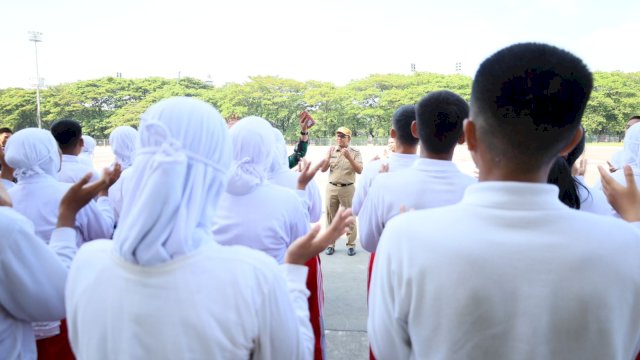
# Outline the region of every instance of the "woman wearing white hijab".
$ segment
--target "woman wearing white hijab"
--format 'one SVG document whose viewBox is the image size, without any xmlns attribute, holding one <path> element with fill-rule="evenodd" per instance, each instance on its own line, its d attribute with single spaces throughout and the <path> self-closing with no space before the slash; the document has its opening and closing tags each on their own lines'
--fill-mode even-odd
<svg viewBox="0 0 640 360">
<path fill-rule="evenodd" d="M 82 151 L 78 156 L 79 160 L 92 168 L 94 168 L 93 160 L 94 156 L 95 148 L 97 144 L 94 138 L 88 135 L 82 135 L 83 143 Z"/>
<path fill-rule="evenodd" d="M 132 164 L 139 139 L 139 135 L 136 129 L 129 126 L 120 126 L 113 130 L 109 138 L 110 145 L 116 159 L 115 161 L 121 165 L 122 169 L 122 173 L 119 180 L 109 189 L 109 199 L 115 214 L 116 220 L 118 220 L 121 212 L 125 194 L 130 187 L 127 183 L 131 173 L 129 168 Z"/>
<path fill-rule="evenodd" d="M 57 143 L 50 132 L 42 129 L 28 128 L 16 132 L 9 140 L 6 146 L 5 160 L 9 166 L 15 169 L 14 175 L 19 182 L 8 191 L 12 200 L 14 209 L 32 222 L 35 228 L 35 233 L 44 241 L 48 241 L 56 228 L 60 201 L 72 184 L 59 182 L 55 177 L 60 167 L 61 158 Z M 113 221 L 103 215 L 95 201 L 91 201 L 82 208 L 77 215 L 75 224 L 76 242 L 78 246 L 87 241 L 99 238 L 110 238 L 113 230 Z M 68 346 L 66 337 L 59 321 L 34 323 L 34 332 L 40 348 L 46 344 L 59 344 L 63 349 Z"/>
<path fill-rule="evenodd" d="M 243 245 L 265 252 L 282 264 L 286 250 L 292 241 L 306 233 L 309 225 L 309 215 L 295 191 L 268 182 L 268 178 L 275 142 L 271 125 L 264 119 L 253 116 L 239 121 L 229 130 L 233 149 L 233 160 L 232 171 L 226 191 L 222 196 L 219 209 L 214 220 L 213 232 L 218 242 L 224 245 Z"/>
<path fill-rule="evenodd" d="M 78 359 L 173 359 L 188 358 L 211 359 L 305 359 L 311 356 L 313 337 L 309 325 L 304 284 L 307 268 L 291 264 L 302 264 L 321 251 L 324 244 L 345 231 L 352 219 L 347 212 L 342 214 L 341 225 L 316 238 L 318 227 L 294 244 L 285 258 L 288 264 L 279 269 L 274 261 L 263 253 L 243 247 L 229 247 L 218 244 L 210 231 L 219 200 L 226 186 L 226 177 L 231 161 L 231 147 L 223 118 L 212 106 L 193 98 L 170 98 L 151 106 L 142 116 L 140 124 L 140 147 L 131 170 L 132 195 L 125 199 L 121 221 L 112 241 L 95 241 L 80 249 L 70 271 L 66 294 L 66 300 L 71 342 Z"/>
<path fill-rule="evenodd" d="M 298 195 L 302 196 L 303 205 L 308 211 L 311 222 L 316 222 L 320 220 L 322 205 L 320 194 L 317 184 L 312 180 L 306 185 L 305 190 L 299 190 L 298 187 L 299 174 L 290 170 L 285 139 L 280 131 L 276 128 L 272 128 L 275 144 L 274 153 L 269 173 L 268 180 L 272 183 L 295 191 L 299 191 Z M 305 263 L 309 270 L 306 285 L 310 292 L 309 303 L 310 319 L 314 333 L 315 338 L 314 353 L 314 359 L 320 360 L 325 358 L 325 345 L 323 313 L 324 302 L 323 281 L 320 256 L 317 256 Z"/>
<path fill-rule="evenodd" d="M 115 156 L 117 162 L 121 164 L 123 171 L 129 167 L 130 167 L 133 161 L 133 157 L 139 140 L 139 136 L 137 130 L 129 126 L 119 126 L 113 130 L 109 137 L 109 141 L 112 151 Z"/>
</svg>

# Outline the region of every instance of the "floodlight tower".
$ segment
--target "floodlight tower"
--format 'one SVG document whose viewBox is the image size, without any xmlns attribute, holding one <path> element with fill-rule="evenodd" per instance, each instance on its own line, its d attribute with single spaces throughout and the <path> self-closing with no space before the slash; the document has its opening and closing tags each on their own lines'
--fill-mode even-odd
<svg viewBox="0 0 640 360">
<path fill-rule="evenodd" d="M 37 114 L 37 118 L 38 128 L 42 128 L 41 120 L 40 107 L 40 92 L 39 94 L 40 86 L 40 82 L 38 62 L 38 58 L 37 43 L 42 41 L 42 33 L 34 31 L 29 31 L 29 41 L 33 41 L 35 49 L 36 71 L 36 96 Z"/>
</svg>

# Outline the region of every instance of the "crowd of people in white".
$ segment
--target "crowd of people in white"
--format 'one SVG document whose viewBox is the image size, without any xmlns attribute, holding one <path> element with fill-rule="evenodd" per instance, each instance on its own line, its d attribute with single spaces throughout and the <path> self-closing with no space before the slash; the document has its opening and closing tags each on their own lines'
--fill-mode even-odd
<svg viewBox="0 0 640 360">
<path fill-rule="evenodd" d="M 592 74 L 578 57 L 547 44 L 521 43 L 501 49 L 481 63 L 472 83 L 471 102 L 444 88 L 397 109 L 391 120 L 392 153 L 363 167 L 349 157 L 359 174 L 351 209 L 341 208 L 321 233 L 322 203 L 313 175 L 341 151 L 332 149 L 325 160 L 314 164 L 303 161 L 298 172 L 292 171 L 283 135 L 265 119 L 252 115 L 229 126 L 214 106 L 193 98 L 177 97 L 159 101 L 144 112 L 137 127 L 116 127 L 109 138 L 116 161 L 100 175 L 93 167 L 94 142 L 75 120 L 58 120 L 49 129 L 0 130 L 0 359 L 325 359 L 322 273 L 318 255 L 346 233 L 353 234 L 357 214 L 361 246 L 370 253 L 368 295 L 368 335 L 373 359 L 633 359 L 640 354 L 640 196 L 636 184 L 640 168 L 640 116 L 630 119 L 622 152 L 608 170 L 600 167 L 601 181 L 589 189 L 581 177 L 585 163 L 578 160 L 585 146 L 581 119 L 593 86 Z M 477 179 L 461 173 L 452 160 L 456 145 L 466 143 L 478 170 Z M 350 130 L 340 127 L 338 145 L 350 141 Z"/>
</svg>

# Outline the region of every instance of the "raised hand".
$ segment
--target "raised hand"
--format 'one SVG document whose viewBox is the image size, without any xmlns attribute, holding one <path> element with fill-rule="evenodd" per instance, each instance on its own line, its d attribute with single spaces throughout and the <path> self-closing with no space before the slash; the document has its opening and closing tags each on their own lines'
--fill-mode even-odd
<svg viewBox="0 0 640 360">
<path fill-rule="evenodd" d="M 12 202 L 10 197 L 4 185 L 0 181 L 0 206 L 3 206 L 12 207 Z"/>
<path fill-rule="evenodd" d="M 70 187 L 61 200 L 59 207 L 59 211 L 57 227 L 74 227 L 77 213 L 81 209 L 90 201 L 101 193 L 105 193 L 111 185 L 117 181 L 121 171 L 121 166 L 117 163 L 113 170 L 104 169 L 103 176 L 97 181 L 89 184 L 92 174 L 88 173 L 78 182 Z"/>
<path fill-rule="evenodd" d="M 624 165 L 624 172 L 625 178 L 627 186 L 625 186 L 617 182 L 602 166 L 598 166 L 601 177 L 602 188 L 609 202 L 612 206 L 624 220 L 631 222 L 640 221 L 640 193 L 637 188 L 633 171 L 629 165 Z"/>
<path fill-rule="evenodd" d="M 340 150 L 342 154 L 345 158 L 345 159 L 350 160 L 352 159 L 352 156 L 348 148 L 344 148 Z"/>
<path fill-rule="evenodd" d="M 297 185 L 297 189 L 304 190 L 309 182 L 312 180 L 318 171 L 320 169 L 325 166 L 327 161 L 328 160 L 324 159 L 312 167 L 310 162 L 306 161 L 303 165 L 300 171 L 300 176 L 299 174 Z"/>
<path fill-rule="evenodd" d="M 355 223 L 355 218 L 352 214 L 351 209 L 344 209 L 340 208 L 336 214 L 330 226 L 324 232 L 320 233 L 320 224 L 315 224 L 307 234 L 295 240 L 289 247 L 285 255 L 284 263 L 303 265 L 309 260 L 317 255 L 329 246 L 333 244 L 338 238 L 348 231 L 349 227 Z"/>
<path fill-rule="evenodd" d="M 586 158 L 582 157 L 577 163 L 574 163 L 574 165 L 571 170 L 572 176 L 584 176 L 586 172 L 587 164 L 588 162 Z"/>
</svg>

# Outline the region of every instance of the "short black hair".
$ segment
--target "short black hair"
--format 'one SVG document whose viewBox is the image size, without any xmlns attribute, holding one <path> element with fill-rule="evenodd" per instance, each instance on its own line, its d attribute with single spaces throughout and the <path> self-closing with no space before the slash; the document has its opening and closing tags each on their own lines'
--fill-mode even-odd
<svg viewBox="0 0 640 360">
<path fill-rule="evenodd" d="M 593 76 L 581 59 L 566 51 L 550 45 L 535 43 L 523 43 L 510 46 L 499 51 L 488 58 L 481 64 L 476 74 L 472 85 L 471 102 L 471 117 L 477 127 L 477 133 L 494 159 L 507 164 L 514 169 L 531 171 L 533 167 L 544 166 L 556 158 L 561 149 L 570 142 L 581 122 L 582 117 L 593 86 Z"/>
<path fill-rule="evenodd" d="M 0 134 L 6 133 L 10 133 L 13 134 L 13 132 L 10 128 L 6 127 L 2 127 L 1 129 L 0 127 Z"/>
<path fill-rule="evenodd" d="M 420 140 L 413 136 L 411 129 L 411 125 L 416 118 L 416 111 L 414 105 L 403 105 L 394 112 L 392 116 L 392 126 L 397 135 L 396 139 L 399 143 L 410 146 L 416 146 Z"/>
<path fill-rule="evenodd" d="M 640 115 L 633 115 L 635 116 L 631 116 L 628 120 L 628 121 L 633 120 L 640 120 Z M 1 130 L 0 132 L 2 132 Z"/>
<path fill-rule="evenodd" d="M 66 151 L 71 150 L 76 147 L 81 138 L 82 134 L 82 129 L 80 123 L 74 120 L 66 119 L 62 119 L 54 122 L 51 126 L 51 132 L 58 144 L 60 148 L 63 152 Z"/>
<path fill-rule="evenodd" d="M 463 122 L 469 115 L 469 106 L 463 98 L 453 92 L 446 90 L 441 90 L 430 93 L 421 99 L 416 106 L 416 115 L 418 132 L 422 147 L 427 151 L 436 154 L 447 154 L 453 151 L 463 131 Z"/>
</svg>

